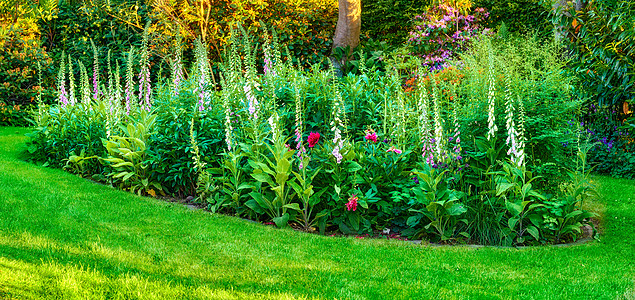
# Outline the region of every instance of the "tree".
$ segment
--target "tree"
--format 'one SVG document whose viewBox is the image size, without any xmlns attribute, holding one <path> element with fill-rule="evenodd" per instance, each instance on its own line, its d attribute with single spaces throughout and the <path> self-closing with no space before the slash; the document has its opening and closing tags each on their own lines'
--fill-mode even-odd
<svg viewBox="0 0 635 300">
<path fill-rule="evenodd" d="M 361 0 L 338 0 L 339 9 L 338 20 L 333 41 L 333 49 L 331 55 L 331 60 L 338 74 L 341 75 L 341 66 L 344 61 L 337 61 L 333 56 L 335 49 L 339 47 L 349 47 L 349 51 L 343 60 L 347 60 L 355 47 L 359 44 L 359 40 L 361 27 Z"/>
</svg>

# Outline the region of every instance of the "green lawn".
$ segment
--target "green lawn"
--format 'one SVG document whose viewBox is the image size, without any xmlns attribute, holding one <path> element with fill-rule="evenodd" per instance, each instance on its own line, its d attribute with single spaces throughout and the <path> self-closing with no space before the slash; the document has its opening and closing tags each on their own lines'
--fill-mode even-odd
<svg viewBox="0 0 635 300">
<path fill-rule="evenodd" d="M 153 199 L 140 197 L 89 181 L 58 170 L 35 166 L 18 158 L 25 141 L 25 129 L 0 128 L 0 299 L 47 298 L 123 298 L 302 299 L 426 299 L 449 298 L 490 299 L 635 299 L 635 181 L 596 177 L 601 197 L 593 207 L 603 208 L 604 232 L 599 241 L 571 247 L 490 248 L 454 247 L 429 247 L 394 241 L 326 237 L 273 228 L 226 216 L 216 215 Z"/>
</svg>

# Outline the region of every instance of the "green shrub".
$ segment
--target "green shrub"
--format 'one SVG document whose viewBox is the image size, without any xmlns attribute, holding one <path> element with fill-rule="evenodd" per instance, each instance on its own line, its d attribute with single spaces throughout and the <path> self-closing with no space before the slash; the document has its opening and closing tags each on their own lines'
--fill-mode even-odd
<svg viewBox="0 0 635 300">
<path fill-rule="evenodd" d="M 590 102 L 603 106 L 612 106 L 618 109 L 624 101 L 632 100 L 635 92 L 634 60 L 635 52 L 635 2 L 624 0 L 618 1 L 593 1 L 577 12 L 574 7 L 564 7 L 554 15 L 554 21 L 560 30 L 564 31 L 564 40 L 573 56 L 569 70 L 580 79 L 580 87 L 578 91 L 581 97 L 587 98 Z"/>
<path fill-rule="evenodd" d="M 428 0 L 362 0 L 362 24 L 361 33 L 363 37 L 369 38 L 380 41 L 386 41 L 392 45 L 400 45 L 405 41 L 412 26 L 411 21 L 415 15 L 422 13 L 428 6 L 432 4 L 432 1 Z"/>
<path fill-rule="evenodd" d="M 52 85 L 53 73 L 52 61 L 47 52 L 41 46 L 39 40 L 39 30 L 32 20 L 19 18 L 15 23 L 7 24 L 0 21 L 0 47 L 2 51 L 0 55 L 0 99 L 8 105 L 19 105 L 23 110 L 29 105 L 36 105 L 36 96 L 39 90 L 38 67 L 38 61 L 42 69 L 42 84 L 48 87 Z M 50 103 L 52 98 L 47 88 L 43 94 L 43 101 Z"/>
<path fill-rule="evenodd" d="M 550 20 L 550 7 L 546 6 L 550 4 L 550 1 L 532 0 L 474 0 L 474 6 L 486 8 L 490 15 L 485 26 L 497 29 L 504 23 L 508 31 L 515 33 L 527 34 L 528 33 L 537 33 L 541 36 L 548 38 L 552 35 L 553 26 Z"/>
</svg>

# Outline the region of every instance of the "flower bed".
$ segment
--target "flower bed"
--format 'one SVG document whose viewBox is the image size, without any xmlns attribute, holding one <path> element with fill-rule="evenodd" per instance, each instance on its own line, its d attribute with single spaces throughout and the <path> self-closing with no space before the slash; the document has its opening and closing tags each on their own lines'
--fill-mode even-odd
<svg viewBox="0 0 635 300">
<path fill-rule="evenodd" d="M 79 90 L 75 94 L 72 70 L 61 64 L 59 80 L 59 105 L 48 107 L 41 105 L 35 115 L 39 127 L 31 136 L 28 148 L 32 158 L 142 195 L 192 196 L 213 212 L 230 214 L 283 227 L 292 222 L 306 230 L 361 235 L 388 229 L 404 237 L 448 243 L 463 242 L 498 245 L 521 245 L 558 243 L 576 239 L 592 214 L 582 209 L 583 202 L 593 194 L 585 161 L 586 146 L 578 132 L 565 132 L 561 125 L 573 117 L 578 104 L 570 100 L 570 79 L 555 71 L 565 65 L 549 49 L 539 54 L 524 52 L 531 41 L 504 41 L 484 37 L 450 71 L 428 72 L 427 68 L 416 68 L 406 90 L 397 74 L 382 75 L 372 70 L 363 70 L 362 75 L 336 78 L 331 70 L 301 70 L 282 59 L 275 40 L 266 35 L 264 49 L 265 73 L 259 74 L 249 37 L 234 31 L 221 78 L 212 78 L 204 44 L 197 42 L 196 60 L 185 78 L 178 48 L 173 55 L 171 79 L 151 84 L 146 48 L 139 49 L 141 69 L 137 77 L 130 67 L 122 85 L 119 68 L 106 67 L 108 80 L 100 84 L 98 58 L 93 66 L 93 86 L 84 67 L 79 74 Z M 577 142 L 578 147 L 561 148 L 562 141 Z M 536 63 L 542 54 L 547 61 Z M 135 65 L 130 55 L 129 66 Z"/>
</svg>

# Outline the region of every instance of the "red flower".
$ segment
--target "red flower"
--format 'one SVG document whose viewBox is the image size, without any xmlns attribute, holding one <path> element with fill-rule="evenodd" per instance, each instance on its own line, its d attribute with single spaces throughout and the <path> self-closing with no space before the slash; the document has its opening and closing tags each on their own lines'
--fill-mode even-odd
<svg viewBox="0 0 635 300">
<path fill-rule="evenodd" d="M 320 135 L 319 133 L 311 132 L 308 137 L 308 143 L 310 148 L 314 147 L 319 141 Z"/>
<path fill-rule="evenodd" d="M 357 204 L 358 198 L 355 193 L 348 199 L 349 200 L 348 203 L 345 204 L 348 211 L 352 211 L 350 210 L 356 211 L 358 203 Z"/>
</svg>

